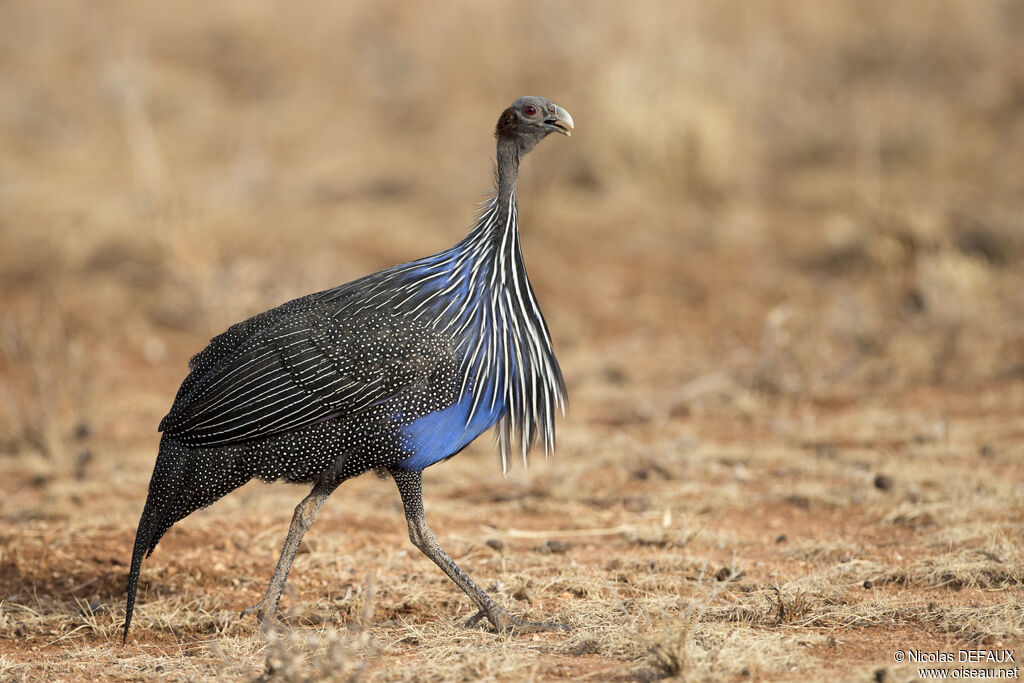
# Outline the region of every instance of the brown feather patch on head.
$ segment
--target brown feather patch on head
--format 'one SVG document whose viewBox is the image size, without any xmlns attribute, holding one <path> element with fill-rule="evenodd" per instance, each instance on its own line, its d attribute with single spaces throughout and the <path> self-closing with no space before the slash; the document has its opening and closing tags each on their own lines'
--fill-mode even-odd
<svg viewBox="0 0 1024 683">
<path fill-rule="evenodd" d="M 495 137 L 500 137 L 503 135 L 509 135 L 512 133 L 514 125 L 516 121 L 516 117 L 511 107 L 502 113 L 495 127 L 494 133 Z"/>
</svg>

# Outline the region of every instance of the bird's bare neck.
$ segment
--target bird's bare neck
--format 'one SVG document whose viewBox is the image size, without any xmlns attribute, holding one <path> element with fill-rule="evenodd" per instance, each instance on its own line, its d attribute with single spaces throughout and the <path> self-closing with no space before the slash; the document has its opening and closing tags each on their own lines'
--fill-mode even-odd
<svg viewBox="0 0 1024 683">
<path fill-rule="evenodd" d="M 521 152 L 517 141 L 510 137 L 498 137 L 497 146 L 497 199 L 500 206 L 507 207 L 514 199 L 514 195 L 517 183 Z"/>
</svg>

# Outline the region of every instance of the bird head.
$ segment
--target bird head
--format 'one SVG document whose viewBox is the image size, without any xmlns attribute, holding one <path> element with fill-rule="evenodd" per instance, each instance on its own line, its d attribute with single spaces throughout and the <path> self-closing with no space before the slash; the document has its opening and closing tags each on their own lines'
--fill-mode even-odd
<svg viewBox="0 0 1024 683">
<path fill-rule="evenodd" d="M 504 138 L 515 140 L 519 145 L 520 155 L 530 151 L 551 132 L 569 136 L 574 128 L 572 116 L 566 111 L 545 97 L 527 96 L 518 99 L 501 114 L 495 129 L 495 136 L 500 140 Z"/>
</svg>

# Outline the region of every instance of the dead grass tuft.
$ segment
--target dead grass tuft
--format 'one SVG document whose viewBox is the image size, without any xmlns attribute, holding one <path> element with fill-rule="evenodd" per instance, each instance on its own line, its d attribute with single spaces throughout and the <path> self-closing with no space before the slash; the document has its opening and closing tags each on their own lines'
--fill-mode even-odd
<svg viewBox="0 0 1024 683">
<path fill-rule="evenodd" d="M 318 632 L 302 630 L 287 631 L 284 635 L 269 633 L 265 656 L 264 673 L 256 680 L 295 683 L 309 681 L 351 681 L 360 679 L 366 671 L 367 663 L 379 654 L 379 649 L 370 634 L 357 628 L 349 631 L 330 629 Z"/>
</svg>

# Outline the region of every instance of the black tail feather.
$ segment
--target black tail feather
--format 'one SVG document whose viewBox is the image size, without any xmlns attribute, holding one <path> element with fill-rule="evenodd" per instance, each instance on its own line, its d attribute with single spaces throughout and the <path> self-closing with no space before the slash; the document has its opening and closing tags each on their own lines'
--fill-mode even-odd
<svg viewBox="0 0 1024 683">
<path fill-rule="evenodd" d="M 238 457 L 238 453 L 212 448 L 194 448 L 183 445 L 164 436 L 150 482 L 146 503 L 140 519 L 134 544 L 127 589 L 127 601 L 122 640 L 125 644 L 132 619 L 142 562 L 150 555 L 163 535 L 175 523 L 196 510 L 207 506 L 251 479 L 253 475 L 244 465 L 244 458 Z"/>
<path fill-rule="evenodd" d="M 132 556 L 128 581 L 126 615 L 123 627 L 123 634 L 122 643 L 125 644 L 132 619 L 138 584 L 138 580 L 143 559 L 151 553 L 152 544 L 150 538 L 149 525 L 152 514 L 151 504 L 147 501 L 138 525 Z"/>
</svg>

